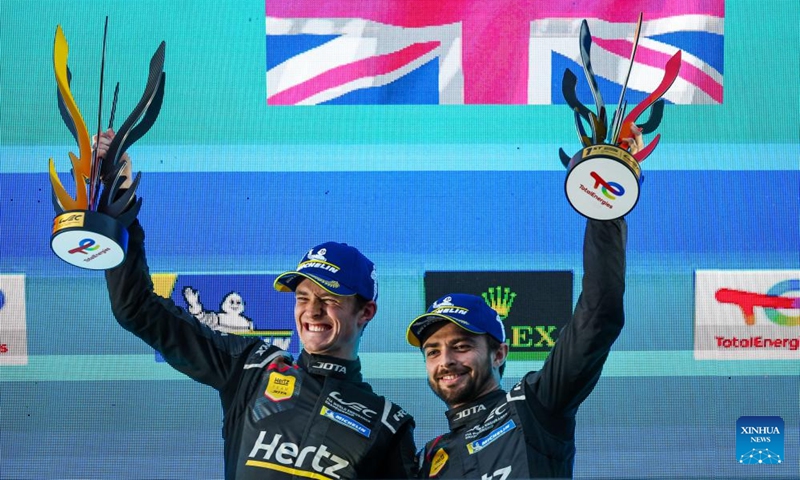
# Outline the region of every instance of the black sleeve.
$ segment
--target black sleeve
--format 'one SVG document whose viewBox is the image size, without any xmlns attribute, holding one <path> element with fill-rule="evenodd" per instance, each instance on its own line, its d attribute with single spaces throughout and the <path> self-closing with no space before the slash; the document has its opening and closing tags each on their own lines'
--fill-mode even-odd
<svg viewBox="0 0 800 480">
<path fill-rule="evenodd" d="M 253 346 L 262 343 L 258 339 L 220 333 L 203 324 L 183 309 L 175 305 L 173 301 L 159 296 L 154 292 L 144 249 L 144 232 L 137 220 L 129 228 L 129 238 L 126 258 L 122 265 L 107 271 L 105 275 L 113 314 L 121 326 L 135 335 L 159 352 L 171 366 L 195 380 L 222 391 L 227 385 L 235 385 L 243 363 Z"/>
<path fill-rule="evenodd" d="M 415 457 L 414 426 L 414 421 L 408 421 L 403 424 L 398 432 L 394 436 L 388 452 L 387 451 L 385 478 L 397 479 L 402 478 L 416 478 L 417 466 Z"/>
<path fill-rule="evenodd" d="M 597 383 L 611 347 L 619 335 L 624 323 L 623 297 L 625 288 L 627 225 L 623 218 L 611 221 L 601 221 L 589 220 L 586 227 L 583 253 L 584 273 L 582 281 L 582 290 L 572 318 L 560 333 L 556 344 L 539 372 L 526 378 L 528 393 L 535 395 L 540 405 L 550 414 L 565 416 L 575 415 L 578 407 L 589 395 Z"/>
</svg>

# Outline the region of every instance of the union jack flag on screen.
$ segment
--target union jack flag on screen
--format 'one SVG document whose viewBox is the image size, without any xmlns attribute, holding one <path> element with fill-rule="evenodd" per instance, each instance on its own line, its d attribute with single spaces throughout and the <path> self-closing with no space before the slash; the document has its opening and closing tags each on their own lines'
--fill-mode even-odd
<svg viewBox="0 0 800 480">
<path fill-rule="evenodd" d="M 560 85 L 566 67 L 582 78 L 579 45 L 580 23 L 586 18 L 592 35 L 591 60 L 603 98 L 618 98 L 627 72 L 638 15 L 643 12 L 642 32 L 625 97 L 632 105 L 639 102 L 658 86 L 667 60 L 678 50 L 683 50 L 680 75 L 664 97 L 669 104 L 721 104 L 723 97 L 723 52 L 724 0 L 276 0 L 266 1 L 267 105 L 364 104 L 564 104 Z M 578 82 L 578 98 L 589 104 L 592 98 L 587 82 Z"/>
</svg>

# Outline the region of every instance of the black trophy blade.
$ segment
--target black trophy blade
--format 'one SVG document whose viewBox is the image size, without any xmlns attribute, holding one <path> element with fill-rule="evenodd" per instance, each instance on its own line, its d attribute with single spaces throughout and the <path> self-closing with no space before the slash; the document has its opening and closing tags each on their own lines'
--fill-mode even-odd
<svg viewBox="0 0 800 480">
<path fill-rule="evenodd" d="M 627 73 L 623 83 L 617 106 L 617 112 L 624 111 L 622 107 L 623 102 L 633 65 L 635 56 L 639 41 L 642 25 L 643 13 L 640 12 L 638 19 L 636 28 L 634 33 L 634 37 L 629 62 Z M 622 123 L 623 114 L 618 115 L 619 117 L 616 122 L 611 122 L 615 124 L 612 130 L 611 138 L 614 139 L 618 137 Z"/>
<path fill-rule="evenodd" d="M 122 161 L 112 170 L 108 172 L 109 176 L 104 178 L 104 184 L 107 185 L 103 190 L 100 196 L 100 198 L 98 210 L 106 214 L 108 205 L 114 201 L 114 197 L 119 186 L 127 177 L 121 174 L 127 163 L 128 162 Z"/>
<path fill-rule="evenodd" d="M 98 203 L 98 211 L 107 214 L 108 205 L 113 201 L 112 192 L 113 187 L 106 186 L 102 190 Z M 115 185 L 120 181 L 119 178 L 124 167 L 125 162 L 118 165 L 112 170 L 106 169 L 108 176 L 104 173 L 103 179 L 104 185 Z M 108 181 L 113 178 L 113 183 Z"/>
<path fill-rule="evenodd" d="M 583 122 L 581 117 L 577 110 L 574 111 L 574 116 L 577 134 L 580 141 L 585 148 L 591 145 L 591 139 L 586 132 L 582 122 Z"/>
<path fill-rule="evenodd" d="M 560 159 L 565 168 L 568 168 L 570 161 L 571 163 L 571 157 L 562 149 L 564 148 L 559 148 L 559 153 Z"/>
<path fill-rule="evenodd" d="M 104 177 L 111 172 L 118 162 L 120 157 L 125 152 L 121 148 L 134 125 L 142 116 L 156 94 L 159 84 L 161 84 L 165 54 L 165 42 L 162 41 L 151 59 L 150 64 L 148 80 L 143 94 L 137 105 L 122 125 L 109 146 L 108 157 L 108 168 L 102 173 Z M 130 146 L 129 142 L 126 146 Z"/>
<path fill-rule="evenodd" d="M 125 190 L 116 198 L 112 198 L 112 194 L 116 197 L 120 191 L 119 186 L 126 180 L 126 176 L 120 174 L 124 168 L 126 163 L 124 160 L 118 167 L 115 174 L 115 179 L 111 188 L 105 188 L 101 194 L 98 211 L 115 218 L 125 227 L 129 226 L 135 218 L 142 205 L 142 199 L 135 196 L 135 191 L 139 184 L 141 177 L 141 172 L 137 173 L 130 187 Z"/>
<path fill-rule="evenodd" d="M 592 145 L 596 145 L 600 142 L 599 137 L 598 130 L 600 127 L 599 120 L 593 112 L 589 112 L 590 119 L 590 123 L 592 127 L 592 131 L 591 142 Z"/>
<path fill-rule="evenodd" d="M 612 132 L 621 132 L 622 123 L 626 113 L 627 109 L 627 100 L 623 100 L 622 104 L 616 112 L 615 111 L 614 118 L 612 124 Z M 612 133 L 612 138 L 617 138 L 618 140 L 619 133 L 616 134 L 616 136 Z"/>
<path fill-rule="evenodd" d="M 162 73 L 159 80 L 158 86 L 149 104 L 146 106 L 144 114 L 141 120 L 136 126 L 132 128 L 129 134 L 120 147 L 120 152 L 123 153 L 135 142 L 141 138 L 154 124 L 160 112 L 163 101 L 165 82 L 165 73 Z"/>
<path fill-rule="evenodd" d="M 89 182 L 89 210 L 95 210 L 97 198 L 100 191 L 100 176 L 101 166 L 103 159 L 97 156 L 97 147 L 92 151 L 92 159 Z M 108 24 L 108 16 L 106 16 L 105 21 L 100 68 L 99 93 L 97 120 L 97 132 L 96 136 L 98 144 L 102 131 L 102 110 L 104 77 L 104 72 L 106 45 Z"/>
<path fill-rule="evenodd" d="M 122 213 L 116 218 L 121 224 L 127 228 L 133 221 L 136 217 L 142 205 L 142 199 L 140 196 L 130 208 Z"/>
<path fill-rule="evenodd" d="M 589 119 L 589 115 L 590 110 L 578 100 L 576 90 L 577 82 L 577 78 L 571 70 L 567 68 L 564 72 L 562 79 L 562 94 L 566 103 L 570 106 L 573 111 L 578 111 L 582 117 L 588 121 Z"/>
<path fill-rule="evenodd" d="M 596 139 L 605 138 L 605 125 L 595 116 L 593 112 L 579 101 L 576 93 L 577 77 L 568 69 L 566 69 L 562 78 L 562 93 L 567 103 L 580 117 L 588 122 L 592 131 L 592 138 Z M 578 124 L 578 135 L 582 142 L 588 137 L 580 119 L 575 119 Z M 603 140 L 592 140 L 593 144 Z"/>
<path fill-rule="evenodd" d="M 119 187 L 128 177 L 120 175 L 122 168 L 120 168 L 111 187 L 104 190 L 101 196 L 99 211 L 115 218 L 127 210 L 135 199 L 135 193 L 141 178 L 141 172 L 137 173 L 131 184 L 118 198 L 114 198 L 120 190 Z M 125 162 L 123 161 L 120 167 L 124 167 Z"/>
<path fill-rule="evenodd" d="M 119 82 L 117 82 L 115 87 L 110 114 L 108 126 L 109 130 L 113 129 L 113 125 L 115 117 L 116 108 L 118 99 L 119 89 Z"/>
<path fill-rule="evenodd" d="M 614 111 L 614 112 L 611 119 L 610 126 L 612 133 L 610 140 L 613 140 L 613 132 L 616 128 L 616 127 L 622 116 L 620 110 L 618 109 Z"/>
<path fill-rule="evenodd" d="M 647 121 L 641 123 L 639 126 L 644 134 L 653 133 L 659 125 L 663 117 L 664 107 L 665 103 L 663 99 L 659 99 L 654 103 L 650 109 L 650 113 Z"/>
<path fill-rule="evenodd" d="M 109 205 L 109 214 L 117 218 L 123 213 L 129 209 L 129 208 L 136 199 L 135 193 L 141 178 L 141 172 L 138 172 L 135 177 L 130 187 L 124 191 L 124 192 L 117 201 L 113 202 Z"/>
<path fill-rule="evenodd" d="M 596 141 L 593 143 L 598 144 L 604 142 L 607 134 L 607 116 L 605 107 L 603 106 L 600 111 L 598 115 L 592 122 L 593 128 L 593 132 L 596 132 Z"/>
<path fill-rule="evenodd" d="M 114 180 L 110 182 L 106 181 L 109 186 L 104 189 L 100 197 L 99 210 L 111 216 L 115 217 L 120 213 L 126 210 L 133 198 L 141 177 L 141 172 L 137 173 L 131 184 L 122 195 L 119 195 L 120 188 L 123 182 L 127 180 L 127 176 L 123 175 L 124 170 L 127 165 L 127 161 L 123 160 L 117 166 L 111 174 Z"/>
<path fill-rule="evenodd" d="M 603 137 L 598 139 L 602 142 L 605 138 L 607 127 L 606 123 L 607 121 L 604 103 L 592 68 L 590 54 L 592 40 L 587 21 L 584 19 L 581 24 L 580 37 L 580 52 L 585 74 L 595 101 L 598 119 L 602 124 L 602 128 L 595 128 L 598 130 L 602 130 L 602 132 L 598 131 L 598 137 L 601 132 Z"/>
</svg>

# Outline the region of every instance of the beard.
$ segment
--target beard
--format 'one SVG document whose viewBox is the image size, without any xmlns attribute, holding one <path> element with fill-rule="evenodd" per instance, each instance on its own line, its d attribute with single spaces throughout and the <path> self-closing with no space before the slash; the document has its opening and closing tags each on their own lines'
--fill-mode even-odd
<svg viewBox="0 0 800 480">
<path fill-rule="evenodd" d="M 428 381 L 430 387 L 433 392 L 451 408 L 471 402 L 486 393 L 493 390 L 492 373 L 492 362 L 488 354 L 484 361 L 473 369 L 465 371 L 457 370 L 450 373 L 465 374 L 466 380 L 463 385 L 456 388 L 444 388 L 433 378 L 429 376 Z"/>
</svg>

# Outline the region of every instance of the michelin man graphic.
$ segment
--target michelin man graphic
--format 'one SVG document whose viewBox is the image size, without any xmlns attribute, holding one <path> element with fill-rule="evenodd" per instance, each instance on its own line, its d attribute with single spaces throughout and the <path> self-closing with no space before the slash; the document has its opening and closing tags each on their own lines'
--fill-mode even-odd
<svg viewBox="0 0 800 480">
<path fill-rule="evenodd" d="M 220 311 L 216 312 L 204 310 L 200 298 L 200 294 L 199 290 L 195 290 L 190 286 L 183 288 L 183 295 L 188 307 L 187 310 L 196 318 L 213 329 L 224 332 L 231 333 L 240 333 L 254 331 L 253 321 L 243 315 L 244 307 L 244 302 L 241 296 L 236 292 L 231 292 L 224 297 L 220 305 Z"/>
<path fill-rule="evenodd" d="M 327 252 L 327 249 L 323 248 L 319 250 L 317 254 L 313 254 L 313 249 L 312 247 L 307 254 L 307 258 L 310 260 L 327 261 L 326 257 L 325 256 Z"/>
</svg>

